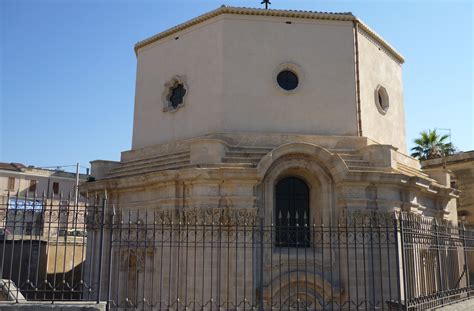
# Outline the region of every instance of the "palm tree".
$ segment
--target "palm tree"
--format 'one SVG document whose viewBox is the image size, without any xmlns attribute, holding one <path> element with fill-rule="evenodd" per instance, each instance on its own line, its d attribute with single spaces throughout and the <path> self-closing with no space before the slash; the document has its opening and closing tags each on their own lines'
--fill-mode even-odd
<svg viewBox="0 0 474 311">
<path fill-rule="evenodd" d="M 455 151 L 455 149 L 451 142 L 446 142 L 450 135 L 440 135 L 434 130 L 422 131 L 419 138 L 415 139 L 414 142 L 417 145 L 411 149 L 411 156 L 419 159 L 420 160 L 425 160 L 447 156 L 453 154 Z"/>
</svg>

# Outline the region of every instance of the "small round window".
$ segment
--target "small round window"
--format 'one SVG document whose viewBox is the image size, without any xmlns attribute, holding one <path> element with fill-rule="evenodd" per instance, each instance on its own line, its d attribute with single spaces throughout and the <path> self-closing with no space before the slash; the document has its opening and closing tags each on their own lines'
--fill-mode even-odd
<svg viewBox="0 0 474 311">
<path fill-rule="evenodd" d="M 293 72 L 289 70 L 282 70 L 277 76 L 277 82 L 279 86 L 283 89 L 287 91 L 291 91 L 297 88 L 299 81 L 298 76 Z"/>
<path fill-rule="evenodd" d="M 387 91 L 384 87 L 379 85 L 376 89 L 375 92 L 375 100 L 377 108 L 381 114 L 386 114 L 389 108 L 389 97 Z"/>
</svg>

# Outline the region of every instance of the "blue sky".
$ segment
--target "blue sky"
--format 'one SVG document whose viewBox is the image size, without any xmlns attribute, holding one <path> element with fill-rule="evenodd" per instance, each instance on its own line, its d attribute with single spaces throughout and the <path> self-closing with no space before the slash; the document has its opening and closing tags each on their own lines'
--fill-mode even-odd
<svg viewBox="0 0 474 311">
<path fill-rule="evenodd" d="M 2 0 L 0 6 L 0 162 L 18 162 L 38 166 L 53 166 L 80 163 L 86 167 L 92 159 L 119 160 L 120 152 L 131 148 L 136 61 L 133 46 L 136 42 L 224 4 L 236 6 L 260 7 L 260 0 L 247 1 L 227 0 L 162 1 L 158 0 L 46 0 L 42 1 Z M 407 140 L 409 145 L 421 130 L 438 127 L 451 129 L 453 143 L 461 150 L 474 150 L 473 117 L 473 5 L 471 1 L 415 1 L 397 1 L 273 0 L 271 8 L 345 12 L 349 11 L 359 17 L 394 46 L 406 59 L 403 69 Z"/>
</svg>

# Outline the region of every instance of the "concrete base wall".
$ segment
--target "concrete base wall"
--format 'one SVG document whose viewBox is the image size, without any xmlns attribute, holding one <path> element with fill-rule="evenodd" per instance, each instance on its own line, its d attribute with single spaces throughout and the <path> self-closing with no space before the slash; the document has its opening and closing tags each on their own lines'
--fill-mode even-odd
<svg viewBox="0 0 474 311">
<path fill-rule="evenodd" d="M 463 311 L 474 310 L 474 298 L 471 298 L 466 300 L 442 307 L 436 309 L 434 310 L 451 311 Z"/>
<path fill-rule="evenodd" d="M 106 311 L 106 305 L 105 303 L 81 302 L 69 302 L 65 303 L 59 302 L 52 304 L 49 302 L 36 302 L 14 303 L 0 302 L 0 310 L 5 311 L 69 311 Z"/>
</svg>

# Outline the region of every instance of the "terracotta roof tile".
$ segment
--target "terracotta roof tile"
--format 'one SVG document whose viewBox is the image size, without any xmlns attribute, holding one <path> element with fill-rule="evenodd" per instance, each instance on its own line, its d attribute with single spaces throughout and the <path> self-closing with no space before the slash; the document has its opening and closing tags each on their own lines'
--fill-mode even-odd
<svg viewBox="0 0 474 311">
<path fill-rule="evenodd" d="M 0 162 L 0 169 L 3 170 L 20 171 L 21 171 L 21 169 L 26 167 L 24 164 L 20 163 L 12 163 Z"/>
</svg>

